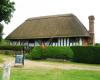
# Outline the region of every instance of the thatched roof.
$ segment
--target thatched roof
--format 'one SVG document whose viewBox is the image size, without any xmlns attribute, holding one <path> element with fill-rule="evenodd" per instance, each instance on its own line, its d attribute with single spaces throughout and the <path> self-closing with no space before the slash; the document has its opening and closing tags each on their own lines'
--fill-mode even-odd
<svg viewBox="0 0 100 80">
<path fill-rule="evenodd" d="M 23 23 L 16 29 L 10 34 L 8 35 L 6 39 L 30 39 L 43 38 L 47 38 L 62 37 L 89 37 L 89 33 L 88 32 L 84 26 L 75 15 L 71 14 L 61 14 L 63 15 L 58 15 L 48 16 L 40 17 L 30 18 L 28 19 Z"/>
</svg>

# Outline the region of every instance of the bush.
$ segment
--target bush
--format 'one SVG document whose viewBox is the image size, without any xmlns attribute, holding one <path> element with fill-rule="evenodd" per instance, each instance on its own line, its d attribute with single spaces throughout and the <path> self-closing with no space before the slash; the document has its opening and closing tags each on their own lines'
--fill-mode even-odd
<svg viewBox="0 0 100 80">
<path fill-rule="evenodd" d="M 44 54 L 46 58 L 50 58 L 59 59 L 72 59 L 73 55 L 73 53 L 71 49 L 69 48 L 71 47 L 48 47 L 44 48 Z"/>
<path fill-rule="evenodd" d="M 72 51 L 74 52 L 73 61 L 77 62 L 88 63 L 96 63 L 94 64 L 99 63 L 100 63 L 100 47 L 92 46 L 84 46 L 86 47 L 82 46 L 79 46 L 75 47 L 71 47 Z"/>
<path fill-rule="evenodd" d="M 24 46 L 15 46 L 5 45 L 3 46 L 4 45 L 0 46 L 0 50 L 23 50 Z"/>
<path fill-rule="evenodd" d="M 69 48 L 71 47 L 48 47 L 44 48 L 38 47 L 34 47 L 36 48 L 33 48 L 32 52 L 28 55 L 25 57 L 32 59 L 44 59 L 48 58 L 61 59 L 71 59 L 73 57 L 73 53 L 71 49 Z"/>
<path fill-rule="evenodd" d="M 27 58 L 34 59 L 42 59 L 42 48 L 40 47 L 34 47 L 29 55 L 27 55 Z"/>
<path fill-rule="evenodd" d="M 48 47 L 44 48 L 38 47 L 33 48 L 32 52 L 26 56 L 31 59 L 44 59 L 48 58 L 59 59 L 64 59 L 71 60 L 76 62 L 89 63 L 96 63 L 94 64 L 99 63 L 100 63 L 100 46 L 74 46 L 70 47 Z"/>
<path fill-rule="evenodd" d="M 97 43 L 94 45 L 99 46 L 100 46 L 100 43 Z"/>
</svg>

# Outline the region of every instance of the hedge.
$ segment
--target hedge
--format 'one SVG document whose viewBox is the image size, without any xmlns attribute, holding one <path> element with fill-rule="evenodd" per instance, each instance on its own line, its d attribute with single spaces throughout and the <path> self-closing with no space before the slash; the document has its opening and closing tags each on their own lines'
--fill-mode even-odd
<svg viewBox="0 0 100 80">
<path fill-rule="evenodd" d="M 23 50 L 24 48 L 24 46 L 15 46 L 5 45 L 3 46 L 4 45 L 0 46 L 0 50 Z"/>
<path fill-rule="evenodd" d="M 98 46 L 73 46 L 71 47 L 48 47 L 44 48 L 38 47 L 33 48 L 31 53 L 27 55 L 28 58 L 33 59 L 44 59 L 49 58 L 62 59 L 73 60 L 71 61 L 86 63 L 96 63 L 94 64 L 99 63 L 100 63 L 100 47 Z"/>
<path fill-rule="evenodd" d="M 44 48 L 38 47 L 34 47 L 30 54 L 26 56 L 27 58 L 34 59 L 44 59 L 48 58 L 61 59 L 72 59 L 73 55 L 73 53 L 71 49 L 69 48 L 71 47 L 48 47 Z"/>
<path fill-rule="evenodd" d="M 35 47 L 34 50 L 33 48 L 30 54 L 30 55 L 27 56 L 28 58 L 33 59 L 42 59 L 42 55 L 41 57 L 42 53 L 42 48 L 40 47 Z"/>
<path fill-rule="evenodd" d="M 79 46 L 75 47 L 76 46 L 72 47 L 71 48 L 74 54 L 73 59 L 73 61 L 77 62 L 88 63 L 96 63 L 94 64 L 100 63 L 100 47 L 96 46 Z"/>
<path fill-rule="evenodd" d="M 43 55 L 47 58 L 51 58 L 60 59 L 69 59 L 73 58 L 73 53 L 71 49 L 69 48 L 71 47 L 46 47 L 45 49 L 44 47 L 43 53 L 44 51 Z"/>
</svg>

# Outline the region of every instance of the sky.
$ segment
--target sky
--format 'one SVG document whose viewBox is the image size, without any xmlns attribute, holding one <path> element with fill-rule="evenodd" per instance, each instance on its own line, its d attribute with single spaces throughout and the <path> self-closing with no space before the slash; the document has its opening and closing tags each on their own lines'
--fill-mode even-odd
<svg viewBox="0 0 100 80">
<path fill-rule="evenodd" d="M 3 36 L 4 38 L 15 29 L 20 25 L 28 18 L 42 16 L 52 15 L 61 14 L 67 14 L 72 13 L 77 16 L 79 20 L 83 23 L 86 28 L 89 29 L 88 18 L 88 16 L 93 15 L 94 15 L 95 19 L 95 25 L 94 23 L 95 33 L 95 39 L 96 43 L 100 43 L 100 37 L 99 32 L 100 34 L 99 28 L 100 30 L 99 25 L 100 13 L 99 9 L 100 5 L 99 7 L 100 3 L 99 3 L 100 1 L 98 0 L 10 0 L 15 2 L 15 7 L 16 11 L 13 14 L 13 16 L 10 23 L 8 24 L 4 24 L 4 28 L 3 32 L 4 34 Z"/>
</svg>

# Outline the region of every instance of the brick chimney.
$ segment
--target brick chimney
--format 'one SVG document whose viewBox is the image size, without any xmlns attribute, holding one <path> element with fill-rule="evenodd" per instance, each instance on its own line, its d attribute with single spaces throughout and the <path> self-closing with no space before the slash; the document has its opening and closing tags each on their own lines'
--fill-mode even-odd
<svg viewBox="0 0 100 80">
<path fill-rule="evenodd" d="M 95 43 L 95 39 L 94 28 L 94 21 L 95 19 L 93 15 L 92 15 L 88 17 L 89 21 L 89 28 L 90 40 L 90 45 L 91 43 L 94 47 Z"/>
</svg>

